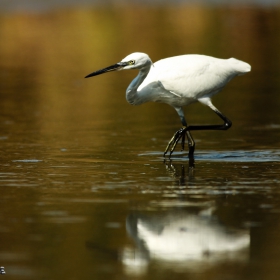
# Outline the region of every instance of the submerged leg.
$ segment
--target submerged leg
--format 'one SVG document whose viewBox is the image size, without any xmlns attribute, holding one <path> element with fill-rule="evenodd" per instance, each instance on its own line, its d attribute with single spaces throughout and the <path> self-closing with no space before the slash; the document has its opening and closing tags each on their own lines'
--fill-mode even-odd
<svg viewBox="0 0 280 280">
<path fill-rule="evenodd" d="M 165 150 L 164 155 L 165 156 L 168 151 L 170 152 L 169 156 L 170 158 L 172 154 L 176 147 L 176 146 L 180 139 L 182 139 L 182 150 L 184 150 L 185 135 L 187 136 L 189 149 L 189 159 L 193 159 L 194 152 L 195 148 L 195 143 L 190 132 L 192 130 L 225 130 L 229 129 L 232 125 L 232 122 L 225 116 L 212 104 L 210 99 L 208 98 L 204 98 L 198 101 L 210 107 L 224 122 L 223 124 L 219 125 L 203 125 L 187 126 L 182 108 L 175 108 L 179 115 L 180 116 L 183 127 L 181 128 L 177 131 L 175 133 L 169 142 Z"/>
<path fill-rule="evenodd" d="M 175 133 L 169 142 L 165 150 L 164 155 L 165 156 L 169 150 L 170 152 L 169 156 L 170 158 L 177 145 L 181 138 L 181 142 L 182 150 L 184 150 L 185 142 L 185 136 L 187 136 L 189 151 L 189 158 L 193 156 L 195 148 L 195 143 L 191 134 L 188 126 L 184 126 L 177 131 Z"/>
<path fill-rule="evenodd" d="M 189 158 L 193 156 L 195 148 L 195 143 L 191 134 L 189 130 L 188 132 L 188 128 L 187 123 L 184 116 L 184 113 L 181 107 L 177 108 L 175 108 L 177 112 L 180 117 L 182 125 L 182 129 L 181 127 L 178 131 L 177 130 L 169 142 L 166 148 L 164 153 L 164 157 L 169 150 L 170 152 L 169 156 L 170 158 L 177 145 L 181 138 L 181 142 L 182 150 L 184 150 L 185 142 L 185 136 L 187 136 L 189 151 Z"/>
</svg>

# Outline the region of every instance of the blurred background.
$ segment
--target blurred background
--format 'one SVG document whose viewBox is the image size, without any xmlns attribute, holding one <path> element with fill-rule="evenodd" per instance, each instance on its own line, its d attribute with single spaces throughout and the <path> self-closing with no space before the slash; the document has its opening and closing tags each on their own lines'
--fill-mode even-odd
<svg viewBox="0 0 280 280">
<path fill-rule="evenodd" d="M 280 117 L 280 6 L 278 0 L 207 1 L 175 0 L 171 1 L 57 0 L 53 1 L 27 0 L 0 0 L 0 210 L 0 265 L 5 267 L 7 279 L 161 279 L 279 279 L 280 209 L 279 175 Z M 252 65 L 252 72 L 232 80 L 223 91 L 213 98 L 213 104 L 233 122 L 233 127 L 227 132 L 194 132 L 197 145 L 195 170 L 188 170 L 186 153 L 174 153 L 177 157 L 173 163 L 163 164 L 161 156 L 168 141 L 181 124 L 175 110 L 166 104 L 145 104 L 139 107 L 131 106 L 125 101 L 125 91 L 131 80 L 137 75 L 137 71 L 125 71 L 84 79 L 87 74 L 118 62 L 127 55 L 137 51 L 147 53 L 153 61 L 182 54 L 203 54 L 221 58 L 235 57 Z M 185 108 L 187 123 L 192 124 L 213 124 L 221 122 L 212 111 L 199 103 Z M 192 233 L 189 239 L 183 238 L 186 233 Z M 181 248 L 193 248 L 191 252 Z"/>
<path fill-rule="evenodd" d="M 165 57 L 191 53 L 205 54 L 222 58 L 234 57 L 247 62 L 252 65 L 253 72 L 248 75 L 234 80 L 221 96 L 214 98 L 214 104 L 238 126 L 241 130 L 232 129 L 227 135 L 241 137 L 237 133 L 248 133 L 248 128 L 254 123 L 273 125 L 279 123 L 279 94 L 274 94 L 279 88 L 279 8 L 276 1 L 192 1 L 118 1 L 2 1 L 0 3 L 1 34 L 0 53 L 0 90 L 3 116 L 12 110 L 17 111 L 18 118 L 28 118 L 31 123 L 40 127 L 40 133 L 57 132 L 61 133 L 70 126 L 80 125 L 76 120 L 84 121 L 101 119 L 110 121 L 120 115 L 118 106 L 124 106 L 126 113 L 124 120 L 132 119 L 139 125 L 145 117 L 158 124 L 160 131 L 170 125 L 176 129 L 180 124 L 176 112 L 166 105 L 148 104 L 135 108 L 126 105 L 125 90 L 136 73 L 132 71 L 103 76 L 90 80 L 82 79 L 86 74 L 119 61 L 128 54 L 137 51 L 148 53 L 153 62 Z M 199 104 L 187 108 L 186 117 L 189 123 L 200 122 L 208 119 L 210 123 L 218 119 L 213 113 Z M 265 139 L 263 144 L 269 144 L 273 139 Z M 274 139 L 279 145 L 279 134 Z M 199 137 L 205 132 L 198 132 Z M 246 131 L 241 131 L 245 125 Z"/>
</svg>

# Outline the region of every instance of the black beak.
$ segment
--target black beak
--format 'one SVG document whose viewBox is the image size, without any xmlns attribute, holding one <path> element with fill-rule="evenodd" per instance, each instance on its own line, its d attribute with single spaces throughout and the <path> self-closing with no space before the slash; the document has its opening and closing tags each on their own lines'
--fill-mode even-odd
<svg viewBox="0 0 280 280">
<path fill-rule="evenodd" d="M 116 64 L 115 64 L 100 70 L 94 72 L 86 76 L 85 77 L 85 78 L 89 78 L 90 77 L 99 75 L 105 73 L 109 72 L 114 71 L 120 70 L 128 64 L 125 62 L 120 62 Z"/>
</svg>

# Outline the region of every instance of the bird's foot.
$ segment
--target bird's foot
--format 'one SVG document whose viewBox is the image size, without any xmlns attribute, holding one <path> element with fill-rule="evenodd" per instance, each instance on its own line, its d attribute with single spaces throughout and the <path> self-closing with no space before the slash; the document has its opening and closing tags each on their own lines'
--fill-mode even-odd
<svg viewBox="0 0 280 280">
<path fill-rule="evenodd" d="M 193 153 L 192 154 L 190 150 L 189 152 L 189 168 L 191 169 L 195 167 L 195 163 Z"/>
<path fill-rule="evenodd" d="M 186 133 L 187 129 L 188 128 L 184 126 L 177 131 L 175 133 L 169 142 L 166 148 L 164 154 L 164 158 L 168 151 L 170 152 L 169 157 L 170 158 L 178 143 L 181 138 L 182 140 L 182 150 L 184 150 L 185 138 Z"/>
</svg>

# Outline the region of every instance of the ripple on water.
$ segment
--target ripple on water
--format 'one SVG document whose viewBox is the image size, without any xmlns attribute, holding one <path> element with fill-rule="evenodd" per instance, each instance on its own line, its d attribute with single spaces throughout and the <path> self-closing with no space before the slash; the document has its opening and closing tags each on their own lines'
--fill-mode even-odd
<svg viewBox="0 0 280 280">
<path fill-rule="evenodd" d="M 246 150 L 224 151 L 207 150 L 205 151 L 195 151 L 195 160 L 201 161 L 205 161 L 230 162 L 280 162 L 280 150 L 274 149 L 276 150 Z M 188 160 L 187 152 L 173 152 L 171 159 L 174 160 Z M 147 152 L 138 155 L 141 156 L 161 156 L 161 157 L 157 157 L 156 161 L 162 160 L 162 152 Z"/>
<path fill-rule="evenodd" d="M 22 159 L 20 160 L 14 160 L 11 162 L 15 162 L 30 163 L 35 163 L 42 162 L 42 160 L 34 159 Z"/>
<path fill-rule="evenodd" d="M 236 151 L 225 151 L 219 152 L 215 151 L 199 152 L 197 154 L 197 159 L 200 160 L 212 160 L 217 161 L 238 162 L 276 162 L 280 161 L 280 150 L 240 150 Z"/>
</svg>

